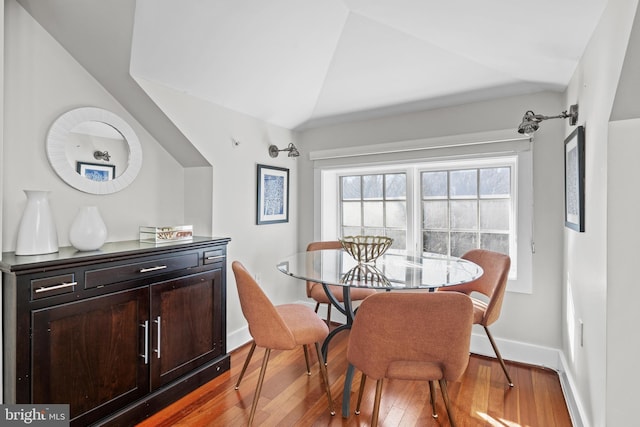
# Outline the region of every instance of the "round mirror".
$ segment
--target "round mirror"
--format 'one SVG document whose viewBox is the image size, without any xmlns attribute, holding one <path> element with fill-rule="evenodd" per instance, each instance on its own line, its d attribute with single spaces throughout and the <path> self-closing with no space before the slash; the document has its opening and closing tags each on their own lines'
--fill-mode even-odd
<svg viewBox="0 0 640 427">
<path fill-rule="evenodd" d="M 79 190 L 93 194 L 110 194 L 124 189 L 135 179 L 141 167 L 142 153 L 139 141 L 132 128 L 118 116 L 106 110 L 90 107 L 86 107 L 69 111 L 58 118 L 50 128 L 47 138 L 47 155 L 54 170 L 67 184 Z"/>
</svg>

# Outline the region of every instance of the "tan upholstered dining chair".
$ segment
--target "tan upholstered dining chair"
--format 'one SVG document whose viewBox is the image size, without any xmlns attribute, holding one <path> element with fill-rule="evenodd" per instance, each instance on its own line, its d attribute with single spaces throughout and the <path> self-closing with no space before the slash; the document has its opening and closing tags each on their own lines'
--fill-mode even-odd
<svg viewBox="0 0 640 427">
<path fill-rule="evenodd" d="M 327 304 L 327 324 L 330 325 L 331 319 L 331 304 L 329 299 L 321 284 L 315 282 L 307 281 L 306 289 L 308 297 L 316 301 L 315 312 L 317 313 L 321 304 Z M 307 247 L 307 251 L 334 249 L 342 249 L 342 244 L 338 241 L 320 241 L 316 242 L 311 242 Z M 351 301 L 359 301 L 363 300 L 367 297 L 376 293 L 376 289 L 358 288 L 353 287 L 349 289 L 350 293 Z M 343 287 L 329 284 L 328 288 L 338 302 L 344 303 L 343 291 Z"/>
<path fill-rule="evenodd" d="M 256 346 L 264 347 L 265 351 L 257 385 L 251 408 L 248 425 L 252 425 L 261 391 L 269 357 L 272 349 L 283 350 L 291 350 L 298 346 L 303 346 L 307 367 L 307 373 L 311 376 L 308 356 L 307 345 L 314 344 L 319 364 L 319 369 L 326 391 L 331 415 L 335 414 L 326 367 L 320 349 L 320 342 L 326 338 L 329 332 L 328 328 L 324 321 L 308 307 L 300 304 L 286 304 L 274 306 L 244 266 L 239 261 L 233 261 L 232 266 L 235 277 L 242 311 L 248 323 L 250 333 L 253 338 L 253 342 L 238 379 L 235 388 L 238 389 Z"/>
<path fill-rule="evenodd" d="M 460 293 L 380 293 L 369 297 L 363 301 L 354 320 L 349 338 L 347 357 L 350 364 L 363 372 L 355 413 L 359 414 L 366 378 L 377 379 L 375 397 L 371 420 L 372 427 L 377 425 L 384 378 L 403 380 L 420 380 L 429 382 L 433 418 L 437 417 L 435 406 L 435 381 L 438 380 L 451 425 L 454 425 L 447 389 L 447 381 L 459 380 L 468 365 L 470 338 L 472 326 L 473 307 L 470 297 Z"/>
<path fill-rule="evenodd" d="M 464 293 L 472 297 L 474 312 L 474 324 L 482 325 L 507 379 L 510 387 L 514 385 L 506 368 L 504 361 L 494 340 L 488 328 L 492 324 L 499 318 L 507 284 L 511 261 L 508 255 L 492 251 L 480 249 L 475 249 L 467 252 L 461 258 L 471 261 L 479 265 L 484 271 L 483 275 L 474 281 L 463 284 L 438 288 L 438 291 L 454 291 Z M 487 297 L 486 301 L 473 297 L 474 291 Z"/>
</svg>

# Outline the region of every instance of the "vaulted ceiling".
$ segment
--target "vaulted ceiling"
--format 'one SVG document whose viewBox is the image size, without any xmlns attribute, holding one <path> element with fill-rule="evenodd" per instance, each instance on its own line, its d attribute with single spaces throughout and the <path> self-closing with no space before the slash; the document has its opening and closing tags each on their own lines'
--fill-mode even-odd
<svg viewBox="0 0 640 427">
<path fill-rule="evenodd" d="M 335 120 L 462 103 L 495 97 L 547 90 L 564 90 L 604 9 L 606 0 L 482 0 L 425 1 L 421 0 L 182 0 L 137 0 L 131 66 L 134 75 L 169 86 L 228 108 L 289 128 L 294 128 Z"/>
<path fill-rule="evenodd" d="M 607 0 L 443 0 L 16 0 L 145 127 L 183 166 L 200 166 L 208 163 L 135 81 L 145 79 L 289 129 L 301 129 L 335 122 L 381 116 L 547 90 L 564 91 L 600 18 Z"/>
</svg>

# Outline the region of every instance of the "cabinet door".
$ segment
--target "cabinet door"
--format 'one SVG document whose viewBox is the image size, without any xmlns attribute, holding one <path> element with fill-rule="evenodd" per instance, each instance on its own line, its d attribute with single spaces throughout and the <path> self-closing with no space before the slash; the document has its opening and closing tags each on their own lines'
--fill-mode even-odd
<svg viewBox="0 0 640 427">
<path fill-rule="evenodd" d="M 149 390 L 148 380 L 149 368 L 144 359 L 145 342 L 148 338 L 149 293 L 146 287 L 53 307 L 32 312 L 32 350 L 33 370 L 32 385 L 33 403 L 62 403 L 70 405 L 70 415 L 73 421 L 82 416 L 81 424 L 86 425 L 145 395 Z"/>
<path fill-rule="evenodd" d="M 221 305 L 222 297 L 221 270 L 218 269 L 156 284 L 151 286 L 151 340 L 152 344 L 151 361 L 151 389 L 153 390 L 183 375 L 223 354 L 224 346 L 222 341 L 223 329 Z"/>
</svg>

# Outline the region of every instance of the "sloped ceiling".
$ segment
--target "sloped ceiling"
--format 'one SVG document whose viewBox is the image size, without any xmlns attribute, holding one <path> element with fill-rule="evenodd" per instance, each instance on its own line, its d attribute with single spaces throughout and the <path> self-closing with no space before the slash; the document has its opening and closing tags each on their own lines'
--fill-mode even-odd
<svg viewBox="0 0 640 427">
<path fill-rule="evenodd" d="M 336 122 L 413 111 L 545 90 L 564 91 L 604 8 L 606 0 L 501 0 L 450 0 L 444 1 L 396 0 L 17 0 L 155 136 L 183 165 L 199 164 L 198 154 L 185 147 L 182 136 L 130 77 L 142 78 L 289 129 L 301 129 Z"/>
<path fill-rule="evenodd" d="M 135 6 L 135 0 L 17 0 L 19 4 L 89 72 L 183 167 L 209 166 L 208 162 L 175 125 L 138 85 L 129 73 L 129 68 Z"/>
<path fill-rule="evenodd" d="M 632 29 L 618 85 L 610 119 L 612 121 L 640 118 L 640 104 L 637 99 L 640 99 L 640 86 L 637 84 L 640 73 L 640 8 L 637 8 Z"/>
<path fill-rule="evenodd" d="M 540 0 L 536 1 L 466 0 L 429 1 L 417 0 L 189 0 L 137 0 L 131 68 L 133 74 L 287 128 L 302 128 L 333 121 L 469 102 L 495 97 L 547 90 L 564 91 L 604 8 L 606 0 Z"/>
</svg>

